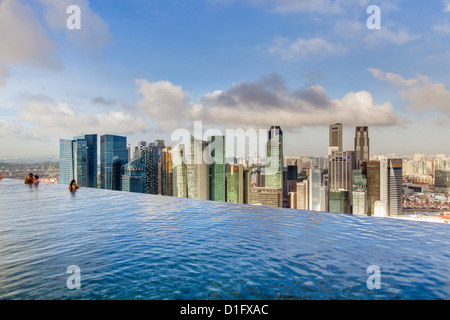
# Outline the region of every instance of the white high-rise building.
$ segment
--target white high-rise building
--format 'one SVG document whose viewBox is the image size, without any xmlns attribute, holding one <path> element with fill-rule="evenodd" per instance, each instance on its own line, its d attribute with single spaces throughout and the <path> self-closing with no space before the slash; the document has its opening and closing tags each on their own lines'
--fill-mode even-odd
<svg viewBox="0 0 450 320">
<path fill-rule="evenodd" d="M 178 197 L 187 198 L 187 170 L 186 165 L 184 161 L 184 149 L 181 145 L 177 145 L 172 151 L 173 165 L 174 163 L 173 170 L 173 196 Z"/>
<path fill-rule="evenodd" d="M 375 202 L 375 216 L 385 216 L 400 215 L 402 212 L 402 159 L 384 159 L 380 161 L 380 201 Z"/>
<path fill-rule="evenodd" d="M 325 188 L 323 187 L 322 170 L 318 169 L 311 169 L 309 175 L 309 209 L 313 211 L 326 211 L 325 204 Z"/>
</svg>

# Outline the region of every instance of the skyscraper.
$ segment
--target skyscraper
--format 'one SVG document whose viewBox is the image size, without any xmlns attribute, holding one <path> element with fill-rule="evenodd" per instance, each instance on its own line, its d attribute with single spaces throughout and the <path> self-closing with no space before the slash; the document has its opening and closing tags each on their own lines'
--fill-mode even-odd
<svg viewBox="0 0 450 320">
<path fill-rule="evenodd" d="M 131 147 L 131 144 L 127 144 L 128 158 L 127 164 L 128 163 L 132 161 Z"/>
<path fill-rule="evenodd" d="M 367 168 L 366 169 L 367 185 L 367 212 L 369 216 L 375 216 L 375 203 L 380 200 L 380 161 L 370 161 L 368 162 L 363 162 L 363 167 Z"/>
<path fill-rule="evenodd" d="M 329 212 L 336 213 L 340 213 L 345 214 L 350 213 L 349 204 L 349 191 L 345 190 L 330 190 L 329 195 Z"/>
<path fill-rule="evenodd" d="M 163 151 L 158 161 L 158 194 L 166 196 L 173 196 L 173 183 L 172 185 L 173 178 L 173 172 L 172 153 L 170 147 L 166 147 Z"/>
<path fill-rule="evenodd" d="M 243 195 L 244 193 L 244 204 L 249 204 L 249 194 L 251 186 L 251 176 L 250 169 L 248 168 L 244 168 L 244 181 L 243 185 L 244 189 Z"/>
<path fill-rule="evenodd" d="M 342 205 L 338 208 L 344 208 L 350 211 L 345 213 L 351 213 L 352 193 L 353 186 L 352 183 L 353 178 L 354 158 L 354 152 L 352 151 L 341 152 L 333 151 L 329 160 L 329 188 L 330 192 L 329 199 L 330 203 L 329 206 L 330 211 L 332 208 L 331 201 L 338 201 L 338 199 L 346 199 L 350 202 L 346 205 Z M 332 191 L 347 191 L 346 196 L 334 194 L 332 199 L 331 194 Z M 336 208 L 336 205 L 333 206 Z"/>
<path fill-rule="evenodd" d="M 195 139 L 192 135 L 191 138 L 190 151 L 188 155 L 187 174 L 187 178 L 188 198 L 195 199 L 205 200 L 209 200 L 210 193 L 209 190 L 209 165 L 205 161 L 203 157 L 203 153 L 207 145 L 205 141 Z"/>
<path fill-rule="evenodd" d="M 325 211 L 326 209 L 324 205 L 325 201 L 325 189 L 323 185 L 323 171 L 319 169 L 311 169 L 309 176 L 309 209 L 313 211 Z"/>
<path fill-rule="evenodd" d="M 297 190 L 296 194 L 297 202 L 296 209 L 306 210 L 310 210 L 309 203 L 309 180 L 305 180 L 297 184 Z"/>
<path fill-rule="evenodd" d="M 265 187 L 251 187 L 249 193 L 249 204 L 255 205 L 259 205 L 275 207 L 282 207 L 283 198 L 281 189 Z"/>
<path fill-rule="evenodd" d="M 347 151 L 345 152 L 333 152 L 329 160 L 329 190 L 335 190 L 342 189 L 347 191 L 352 190 L 352 176 L 354 164 L 354 151 Z"/>
<path fill-rule="evenodd" d="M 353 180 L 352 203 L 352 213 L 355 215 L 367 215 L 367 180 L 366 176 L 365 167 L 353 170 Z"/>
<path fill-rule="evenodd" d="M 173 160 L 173 196 L 183 198 L 187 198 L 187 169 L 185 161 L 185 147 L 182 145 L 177 145 L 173 150 L 172 156 Z"/>
<path fill-rule="evenodd" d="M 139 141 L 137 146 L 134 149 L 134 153 L 133 160 L 136 160 L 144 156 L 146 148 L 147 148 L 147 142 L 145 141 Z"/>
<path fill-rule="evenodd" d="M 154 143 L 150 143 L 145 150 L 144 155 L 145 153 L 145 192 L 148 194 L 158 195 L 158 163 L 161 156 L 165 147 L 164 141 L 158 140 Z"/>
<path fill-rule="evenodd" d="M 291 181 L 297 181 L 298 179 L 298 169 L 297 165 L 288 165 L 287 168 L 287 178 L 288 182 Z"/>
<path fill-rule="evenodd" d="M 128 159 L 127 138 L 125 137 L 113 135 L 102 135 L 100 138 L 100 186 L 102 189 L 113 190 L 121 190 L 121 170 L 124 165 L 128 163 Z"/>
<path fill-rule="evenodd" d="M 244 204 L 244 169 L 243 165 L 232 164 L 227 166 L 227 177 L 226 175 L 227 181 L 226 185 L 227 193 L 227 202 L 234 203 L 239 203 Z"/>
<path fill-rule="evenodd" d="M 270 130 L 268 135 L 267 150 L 268 162 L 266 166 L 265 186 L 270 188 L 283 189 L 283 132 L 280 126 L 272 126 Z"/>
<path fill-rule="evenodd" d="M 402 196 L 403 192 L 402 187 L 402 159 L 385 159 L 380 162 L 380 201 L 376 202 L 375 207 L 375 216 L 387 216 L 400 215 L 402 212 Z"/>
<path fill-rule="evenodd" d="M 343 133 L 342 135 L 343 126 L 340 122 L 335 124 L 329 126 L 329 144 L 328 153 L 329 157 L 331 155 L 333 151 L 342 152 L 343 150 Z"/>
<path fill-rule="evenodd" d="M 74 159 L 73 144 L 74 140 L 70 139 L 68 140 L 60 139 L 60 160 L 59 164 L 60 170 L 60 184 L 69 185 L 74 178 Z"/>
<path fill-rule="evenodd" d="M 402 214 L 402 197 L 403 193 L 402 186 L 402 159 L 389 159 L 388 162 L 388 216 L 398 215 Z"/>
<path fill-rule="evenodd" d="M 97 153 L 97 134 L 92 134 L 90 135 L 82 135 L 74 137 L 73 143 L 74 163 L 74 178 L 77 182 L 78 185 L 82 187 L 97 188 L 97 160 L 98 162 Z"/>
<path fill-rule="evenodd" d="M 209 166 L 210 176 L 210 200 L 214 201 L 225 202 L 226 200 L 226 180 L 225 147 L 225 137 L 221 136 L 213 136 L 210 142 L 217 146 L 212 150 L 211 155 L 214 162 Z"/>
<path fill-rule="evenodd" d="M 121 190 L 128 192 L 145 193 L 145 156 L 135 160 L 129 163 L 124 165 L 121 170 L 124 173 L 121 177 Z"/>
<path fill-rule="evenodd" d="M 364 126 L 360 126 L 355 128 L 355 139 L 354 143 L 355 151 L 355 163 L 356 169 L 357 169 L 361 168 L 363 162 L 366 161 L 366 162 L 370 160 L 369 146 L 368 127 Z"/>
</svg>

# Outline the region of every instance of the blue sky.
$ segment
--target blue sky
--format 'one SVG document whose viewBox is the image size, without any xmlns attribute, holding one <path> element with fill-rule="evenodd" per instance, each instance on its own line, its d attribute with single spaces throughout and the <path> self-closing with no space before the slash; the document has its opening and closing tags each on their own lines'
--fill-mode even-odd
<svg viewBox="0 0 450 320">
<path fill-rule="evenodd" d="M 372 153 L 449 153 L 450 81 L 450 1 L 286 0 L 198 0 L 192 1 L 96 0 L 0 0 L 0 157 L 58 155 L 58 138 L 68 138 L 80 133 L 107 133 L 125 135 L 133 146 L 140 140 L 169 139 L 175 128 L 190 128 L 195 120 L 202 120 L 205 127 L 230 128 L 267 128 L 279 124 L 285 131 L 285 153 L 290 155 L 327 154 L 328 125 L 337 122 L 344 123 L 344 148 L 352 150 L 354 125 L 369 125 Z M 67 30 L 67 6 L 77 4 L 81 10 L 81 30 Z M 381 9 L 381 30 L 369 30 L 366 26 L 368 5 L 378 5 Z"/>
</svg>

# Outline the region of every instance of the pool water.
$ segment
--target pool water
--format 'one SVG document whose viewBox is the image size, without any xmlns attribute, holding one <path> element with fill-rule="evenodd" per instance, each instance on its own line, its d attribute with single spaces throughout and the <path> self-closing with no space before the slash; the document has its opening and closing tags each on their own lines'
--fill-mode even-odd
<svg viewBox="0 0 450 320">
<path fill-rule="evenodd" d="M 450 225 L 382 218 L 364 217 L 257 206 L 243 205 L 82 188 L 73 194 L 64 186 L 40 183 L 39 187 L 24 185 L 22 181 L 3 179 L 0 183 L 0 299 L 7 299 L 241 299 L 450 299 Z M 67 267 L 77 265 L 81 271 L 81 289 L 71 291 L 66 285 L 68 277 Z M 367 267 L 377 265 L 381 270 L 380 289 L 369 289 Z"/>
</svg>

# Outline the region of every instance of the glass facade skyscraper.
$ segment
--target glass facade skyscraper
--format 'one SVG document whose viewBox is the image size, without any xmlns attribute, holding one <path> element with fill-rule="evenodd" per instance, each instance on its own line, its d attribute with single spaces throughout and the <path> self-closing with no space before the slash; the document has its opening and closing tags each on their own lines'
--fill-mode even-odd
<svg viewBox="0 0 450 320">
<path fill-rule="evenodd" d="M 209 169 L 210 171 L 210 200 L 222 202 L 226 202 L 226 175 L 225 152 L 225 138 L 222 136 L 213 136 L 211 139 L 211 143 L 215 143 L 216 147 L 212 150 L 211 155 L 214 160 L 214 163 L 210 165 Z"/>
<path fill-rule="evenodd" d="M 244 165 L 237 165 L 233 164 L 227 166 L 227 202 L 233 203 L 237 203 L 244 204 Z"/>
<path fill-rule="evenodd" d="M 102 135 L 100 138 L 101 142 L 100 147 L 100 186 L 102 189 L 113 190 L 121 190 L 121 167 L 128 163 L 128 159 L 127 138 L 125 137 L 113 135 Z"/>
<path fill-rule="evenodd" d="M 159 159 L 162 155 L 165 148 L 164 141 L 158 139 L 155 143 L 151 143 L 146 149 L 144 153 L 145 155 L 145 193 L 150 194 L 157 195 L 159 190 L 158 189 L 158 167 Z"/>
<path fill-rule="evenodd" d="M 375 203 L 380 200 L 380 161 L 371 161 L 369 162 L 364 162 L 362 166 L 366 168 L 367 184 L 367 211 L 369 216 L 374 216 L 375 212 Z"/>
<path fill-rule="evenodd" d="M 329 211 L 333 213 L 340 213 L 345 214 L 350 213 L 349 204 L 349 191 L 345 190 L 331 190 L 329 193 Z"/>
<path fill-rule="evenodd" d="M 145 193 L 145 157 L 142 157 L 129 163 L 123 166 L 121 170 L 124 173 L 121 177 L 121 187 L 122 191 L 140 193 Z"/>
<path fill-rule="evenodd" d="M 325 190 L 323 187 L 323 171 L 320 169 L 311 169 L 309 175 L 309 210 L 316 211 L 326 211 L 324 204 L 325 204 Z"/>
<path fill-rule="evenodd" d="M 74 137 L 73 143 L 74 161 L 74 178 L 77 182 L 78 185 L 82 187 L 97 188 L 97 145 L 97 134 L 93 134 L 89 135 L 82 135 Z"/>
<path fill-rule="evenodd" d="M 69 185 L 74 178 L 74 154 L 73 149 L 74 143 L 73 145 L 74 140 L 70 139 L 68 140 L 60 139 L 60 160 L 59 164 L 60 170 L 60 184 Z"/>
<path fill-rule="evenodd" d="M 97 188 L 97 137 L 96 133 L 91 135 L 83 135 L 77 136 L 72 139 L 60 139 L 60 184 L 64 184 L 69 185 L 74 178 L 79 186 L 84 187 Z"/>
</svg>

